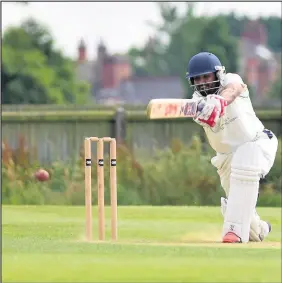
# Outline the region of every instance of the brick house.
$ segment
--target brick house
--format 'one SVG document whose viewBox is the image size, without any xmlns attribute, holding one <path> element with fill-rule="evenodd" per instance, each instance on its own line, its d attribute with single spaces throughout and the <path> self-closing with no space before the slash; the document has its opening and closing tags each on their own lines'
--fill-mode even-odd
<svg viewBox="0 0 282 283">
<path fill-rule="evenodd" d="M 92 96 L 95 101 L 99 101 L 99 96 L 101 89 L 106 90 L 108 89 L 113 90 L 120 85 L 121 80 L 128 79 L 131 75 L 131 66 L 127 57 L 122 55 L 109 55 L 106 48 L 102 40 L 97 47 L 97 53 L 96 60 L 89 60 L 87 56 L 87 49 L 86 45 L 82 39 L 78 46 L 78 58 L 76 64 L 76 74 L 79 80 L 87 80 L 91 85 L 91 92 Z"/>
<path fill-rule="evenodd" d="M 267 46 L 267 33 L 264 26 L 257 21 L 251 21 L 247 23 L 239 41 L 239 73 L 248 83 L 254 91 L 255 95 L 253 98 L 253 103 L 256 105 L 261 105 L 265 99 L 267 92 L 272 84 L 271 83 L 277 78 L 278 70 L 280 67 L 279 62 L 277 59 L 277 55 L 272 52 Z"/>
<path fill-rule="evenodd" d="M 128 57 L 123 55 L 109 55 L 106 47 L 101 40 L 97 48 L 97 55 L 96 60 L 89 60 L 87 57 L 87 48 L 83 40 L 81 40 L 78 46 L 78 57 L 76 66 L 76 71 L 78 79 L 88 81 L 91 85 L 91 92 L 93 99 L 96 103 L 107 104 L 147 104 L 151 98 L 183 98 L 185 94 L 183 84 L 182 86 L 181 78 L 172 76 L 168 77 L 145 77 L 139 78 L 134 76 Z"/>
<path fill-rule="evenodd" d="M 85 44 L 82 39 L 78 47 L 77 74 L 78 78 L 89 81 L 92 87 L 91 92 L 93 99 L 96 103 L 107 104 L 147 104 L 150 99 L 155 98 L 183 98 L 185 94 L 184 87 L 180 77 L 173 76 L 169 77 L 134 77 L 128 56 L 122 55 L 109 55 L 105 44 L 101 41 L 97 47 L 97 53 L 96 60 L 89 60 L 87 57 L 87 49 Z M 249 21 L 246 26 L 239 40 L 239 73 L 252 89 L 255 95 L 252 99 L 254 105 L 260 106 L 265 102 L 267 92 L 279 73 L 281 55 L 274 54 L 267 46 L 267 32 L 263 25 L 257 21 Z M 151 38 L 149 45 L 153 42 Z"/>
</svg>

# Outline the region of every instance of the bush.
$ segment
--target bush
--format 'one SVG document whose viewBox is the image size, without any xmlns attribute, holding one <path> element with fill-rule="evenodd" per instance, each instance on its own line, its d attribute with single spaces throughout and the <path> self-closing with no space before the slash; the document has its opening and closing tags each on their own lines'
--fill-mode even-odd
<svg viewBox="0 0 282 283">
<path fill-rule="evenodd" d="M 220 181 L 215 168 L 211 165 L 210 160 L 214 153 L 210 150 L 202 152 L 203 145 L 198 137 L 194 137 L 189 145 L 185 146 L 177 140 L 173 140 L 170 147 L 165 150 L 157 152 L 155 156 L 143 162 L 138 162 L 131 151 L 124 145 L 119 145 L 117 149 L 118 164 L 117 168 L 118 190 L 118 205 L 219 205 L 221 197 L 224 193 L 220 186 Z M 83 153 L 76 162 L 67 164 L 55 162 L 47 169 L 51 177 L 48 182 L 39 182 L 34 179 L 34 172 L 39 169 L 39 164 L 31 158 L 31 153 L 26 150 L 24 139 L 20 138 L 18 148 L 12 150 L 7 143 L 2 142 L 2 180 L 2 204 L 51 204 L 84 205 L 84 158 Z M 281 142 L 279 147 L 274 165 L 268 176 L 267 181 L 261 185 L 258 205 L 267 206 L 281 206 Z M 105 203 L 110 204 L 109 185 L 109 166 L 105 166 Z M 93 204 L 97 203 L 96 174 L 96 169 L 93 165 L 92 174 L 92 188 Z M 105 164 L 109 164 L 109 156 L 105 157 Z M 94 155 L 92 164 L 96 163 Z"/>
</svg>

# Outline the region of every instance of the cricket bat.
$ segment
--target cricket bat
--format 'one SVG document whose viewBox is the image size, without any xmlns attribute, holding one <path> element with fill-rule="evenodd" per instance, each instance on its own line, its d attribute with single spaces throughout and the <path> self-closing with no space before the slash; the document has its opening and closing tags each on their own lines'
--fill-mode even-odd
<svg viewBox="0 0 282 283">
<path fill-rule="evenodd" d="M 195 117 L 196 114 L 199 109 L 198 108 L 198 101 L 191 99 L 152 99 L 149 103 L 147 107 L 147 117 L 150 119 L 166 119 L 185 118 L 189 117 L 191 118 Z"/>
</svg>

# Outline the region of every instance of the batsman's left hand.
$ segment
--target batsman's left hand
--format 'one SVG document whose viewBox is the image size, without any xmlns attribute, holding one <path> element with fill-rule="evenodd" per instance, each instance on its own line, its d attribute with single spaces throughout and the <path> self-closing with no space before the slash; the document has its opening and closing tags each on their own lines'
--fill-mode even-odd
<svg viewBox="0 0 282 283">
<path fill-rule="evenodd" d="M 194 119 L 197 123 L 203 126 L 207 126 L 214 127 L 217 123 L 220 118 L 224 114 L 227 103 L 223 98 L 217 95 L 209 95 L 201 102 L 199 103 L 203 104 L 203 108 L 199 111 Z"/>
</svg>

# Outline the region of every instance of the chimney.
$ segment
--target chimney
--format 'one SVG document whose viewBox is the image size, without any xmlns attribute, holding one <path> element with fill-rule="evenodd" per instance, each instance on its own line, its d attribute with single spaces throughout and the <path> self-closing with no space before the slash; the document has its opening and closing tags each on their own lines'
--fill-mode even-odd
<svg viewBox="0 0 282 283">
<path fill-rule="evenodd" d="M 101 38 L 97 48 L 97 54 L 98 60 L 99 58 L 102 62 L 107 56 L 107 49 L 103 41 L 102 40 Z"/>
<path fill-rule="evenodd" d="M 81 39 L 78 47 L 78 61 L 80 62 L 84 62 L 86 59 L 86 47 L 85 43 L 83 39 Z"/>
</svg>

